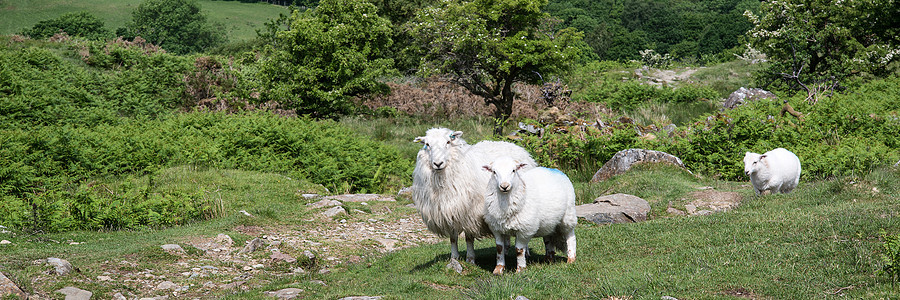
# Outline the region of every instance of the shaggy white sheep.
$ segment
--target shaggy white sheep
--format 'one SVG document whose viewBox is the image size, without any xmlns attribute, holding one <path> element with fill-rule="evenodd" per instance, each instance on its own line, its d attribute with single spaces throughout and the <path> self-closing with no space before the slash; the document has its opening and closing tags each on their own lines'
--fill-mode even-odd
<svg viewBox="0 0 900 300">
<path fill-rule="evenodd" d="M 509 236 L 516 236 L 517 273 L 526 267 L 526 256 L 529 240 L 534 237 L 543 237 L 548 261 L 555 257 L 555 247 L 565 249 L 569 264 L 575 261 L 576 255 L 576 240 L 574 231 L 577 221 L 575 206 L 575 193 L 573 185 L 567 176 L 559 170 L 540 167 L 524 170 L 528 163 L 523 163 L 509 157 L 501 157 L 483 168 L 492 173 L 485 195 L 485 220 L 496 238 L 497 252 L 497 263 L 493 273 L 497 275 L 502 274 L 505 267 L 505 243 Z"/>
<path fill-rule="evenodd" d="M 484 219 L 484 188 L 490 178 L 489 174 L 480 170 L 481 166 L 502 155 L 508 155 L 532 165 L 536 165 L 526 150 L 512 143 L 491 141 L 483 141 L 471 146 L 461 138 L 462 132 L 443 128 L 432 128 L 427 131 L 425 136 L 417 137 L 415 141 L 425 144 L 418 153 L 413 176 L 412 194 L 415 205 L 428 229 L 438 235 L 451 238 L 451 260 L 459 259 L 458 238 L 460 233 L 464 231 L 467 247 L 466 261 L 474 264 L 474 239 L 492 234 Z"/>
<path fill-rule="evenodd" d="M 771 193 L 777 192 L 784 193 L 790 193 L 798 184 L 801 171 L 801 165 L 797 156 L 793 153 L 783 148 L 777 148 L 763 154 L 759 154 L 750 152 L 746 152 L 744 159 L 744 172 L 748 175 L 757 195 L 762 194 L 767 191 Z"/>
</svg>

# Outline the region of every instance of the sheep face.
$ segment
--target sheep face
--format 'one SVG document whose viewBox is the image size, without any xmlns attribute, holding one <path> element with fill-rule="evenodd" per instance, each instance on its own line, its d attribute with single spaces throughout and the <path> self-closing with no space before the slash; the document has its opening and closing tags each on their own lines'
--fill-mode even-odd
<svg viewBox="0 0 900 300">
<path fill-rule="evenodd" d="M 435 171 L 440 171 L 447 167 L 456 148 L 465 142 L 459 137 L 464 133 L 461 131 L 454 131 L 444 128 L 434 128 L 427 131 L 425 136 L 417 137 L 414 142 L 422 143 L 423 147 L 419 152 L 419 159 L 428 159 L 432 163 L 428 165 Z"/>
<path fill-rule="evenodd" d="M 767 156 L 758 154 L 759 153 L 746 152 L 743 160 L 744 164 L 744 171 L 747 176 L 751 176 L 759 171 L 763 164 L 764 164 L 763 159 Z"/>
<path fill-rule="evenodd" d="M 491 172 L 493 177 L 491 183 L 496 183 L 499 191 L 503 193 L 508 193 L 514 188 L 513 183 L 515 178 L 518 174 L 519 170 L 526 166 L 526 163 L 520 163 L 509 157 L 503 157 L 499 158 L 489 165 L 482 166 L 484 170 Z"/>
</svg>

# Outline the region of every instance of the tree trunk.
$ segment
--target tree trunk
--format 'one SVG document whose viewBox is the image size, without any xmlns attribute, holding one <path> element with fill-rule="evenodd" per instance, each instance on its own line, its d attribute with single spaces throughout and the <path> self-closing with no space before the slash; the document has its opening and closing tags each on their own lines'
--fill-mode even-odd
<svg viewBox="0 0 900 300">
<path fill-rule="evenodd" d="M 503 86 L 499 96 L 494 102 L 495 108 L 495 115 L 496 121 L 494 130 L 494 134 L 498 136 L 503 136 L 503 128 L 506 123 L 512 114 L 513 103 L 515 98 L 515 94 L 511 88 L 511 81 L 506 81 Z"/>
</svg>

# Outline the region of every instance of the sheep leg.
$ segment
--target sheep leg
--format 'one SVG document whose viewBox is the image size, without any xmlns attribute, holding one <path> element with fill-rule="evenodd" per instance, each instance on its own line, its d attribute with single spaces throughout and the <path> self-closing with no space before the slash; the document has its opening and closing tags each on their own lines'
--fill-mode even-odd
<svg viewBox="0 0 900 300">
<path fill-rule="evenodd" d="M 545 261 L 548 262 L 553 262 L 554 259 L 556 254 L 554 242 L 555 239 L 549 236 L 543 238 L 545 247 Z"/>
<path fill-rule="evenodd" d="M 505 268 L 505 256 L 507 245 L 508 247 L 509 240 L 508 236 L 504 236 L 495 234 L 496 247 L 497 251 L 496 256 L 496 265 L 493 271 L 493 275 L 502 275 Z"/>
<path fill-rule="evenodd" d="M 568 232 L 566 237 L 567 263 L 572 263 L 575 261 L 576 257 L 576 239 L 574 231 L 574 229 L 573 229 Z"/>
<path fill-rule="evenodd" d="M 458 260 L 459 258 L 458 245 L 458 234 L 450 237 L 451 255 L 450 259 L 453 260 Z"/>
<path fill-rule="evenodd" d="M 526 258 L 525 254 L 527 250 L 530 237 L 517 236 L 516 241 L 517 263 L 516 273 L 523 271 L 526 267 Z"/>
<path fill-rule="evenodd" d="M 469 235 L 466 235 L 466 249 L 467 253 L 466 260 L 467 263 L 475 264 L 475 254 L 474 243 L 475 239 L 473 237 L 469 237 Z"/>
</svg>

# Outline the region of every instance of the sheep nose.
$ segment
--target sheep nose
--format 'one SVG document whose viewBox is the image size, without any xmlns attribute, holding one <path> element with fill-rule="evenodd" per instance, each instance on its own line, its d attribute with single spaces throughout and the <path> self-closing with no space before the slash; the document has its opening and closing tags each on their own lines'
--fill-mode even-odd
<svg viewBox="0 0 900 300">
<path fill-rule="evenodd" d="M 504 192 L 509 191 L 510 188 L 510 184 L 507 182 L 506 182 L 499 184 L 499 186 L 500 190 Z"/>
<path fill-rule="evenodd" d="M 436 170 L 437 169 L 441 169 L 444 164 L 444 162 L 434 162 L 433 164 Z"/>
</svg>

